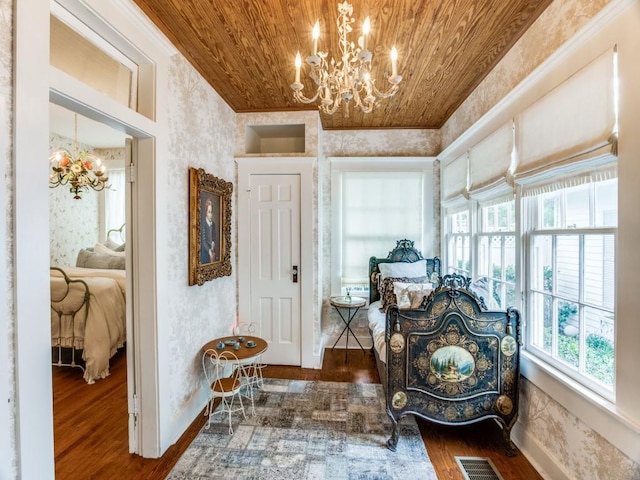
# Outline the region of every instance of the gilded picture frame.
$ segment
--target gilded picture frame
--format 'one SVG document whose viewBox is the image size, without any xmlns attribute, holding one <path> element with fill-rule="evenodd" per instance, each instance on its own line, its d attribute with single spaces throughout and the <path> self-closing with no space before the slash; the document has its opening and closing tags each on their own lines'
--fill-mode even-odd
<svg viewBox="0 0 640 480">
<path fill-rule="evenodd" d="M 232 207 L 231 198 L 234 187 L 231 183 L 207 173 L 202 168 L 198 169 L 190 167 L 189 172 L 189 285 L 201 285 L 208 281 L 219 277 L 231 275 L 231 225 Z"/>
</svg>

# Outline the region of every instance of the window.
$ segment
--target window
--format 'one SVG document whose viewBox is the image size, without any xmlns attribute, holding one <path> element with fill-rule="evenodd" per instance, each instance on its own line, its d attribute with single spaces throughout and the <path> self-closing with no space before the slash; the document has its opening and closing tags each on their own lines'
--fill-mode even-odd
<svg viewBox="0 0 640 480">
<path fill-rule="evenodd" d="M 125 191 L 126 187 L 125 172 L 125 168 L 112 168 L 108 170 L 109 180 L 112 188 L 104 190 L 105 206 L 105 230 L 118 229 L 125 223 Z"/>
<path fill-rule="evenodd" d="M 479 205 L 479 216 L 478 253 L 477 257 L 478 265 L 478 276 L 488 278 L 491 292 L 501 309 L 516 305 L 515 284 L 516 279 L 515 218 L 515 203 L 513 199 L 495 204 Z"/>
<path fill-rule="evenodd" d="M 471 276 L 470 257 L 470 219 L 469 210 L 463 210 L 452 213 L 447 216 L 448 227 L 447 244 L 447 264 L 446 273 L 457 273 L 469 277 Z"/>
<path fill-rule="evenodd" d="M 138 66 L 123 54 L 112 46 L 89 28 L 63 9 L 55 8 L 60 18 L 54 15 L 50 15 L 50 61 L 51 65 L 126 106 L 135 109 L 137 104 L 137 84 Z"/>
<path fill-rule="evenodd" d="M 366 297 L 369 289 L 368 267 L 370 256 L 385 257 L 398 240 L 406 238 L 415 241 L 415 247 L 428 257 L 432 246 L 427 239 L 433 228 L 432 222 L 426 225 L 425 218 L 433 219 L 433 180 L 432 165 L 424 159 L 417 159 L 412 163 L 385 159 L 385 164 L 381 160 L 369 159 L 360 163 L 354 159 L 337 159 L 332 162 L 332 195 L 334 199 L 332 215 L 332 282 L 332 294 L 346 294 L 347 290 Z M 394 166 L 395 170 L 390 170 L 389 164 Z"/>
<path fill-rule="evenodd" d="M 525 205 L 532 220 L 529 238 L 529 252 L 528 345 L 530 351 L 592 389 L 608 397 L 613 395 L 614 378 L 615 274 L 615 252 L 617 217 L 617 178 L 537 194 L 526 200 Z"/>
</svg>

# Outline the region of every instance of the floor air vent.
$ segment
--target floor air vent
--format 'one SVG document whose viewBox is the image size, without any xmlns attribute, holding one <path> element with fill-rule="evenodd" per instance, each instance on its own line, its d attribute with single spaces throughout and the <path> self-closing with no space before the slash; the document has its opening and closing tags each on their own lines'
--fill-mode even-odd
<svg viewBox="0 0 640 480">
<path fill-rule="evenodd" d="M 483 457 L 460 457 L 456 456 L 455 459 L 466 480 L 504 480 L 502 478 L 489 458 Z"/>
</svg>

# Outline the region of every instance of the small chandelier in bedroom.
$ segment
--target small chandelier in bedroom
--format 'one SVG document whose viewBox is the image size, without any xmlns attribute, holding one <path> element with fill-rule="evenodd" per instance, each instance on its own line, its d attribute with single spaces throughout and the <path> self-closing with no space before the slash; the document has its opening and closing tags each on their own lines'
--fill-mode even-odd
<svg viewBox="0 0 640 480">
<path fill-rule="evenodd" d="M 352 16 L 353 6 L 346 1 L 338 4 L 339 17 L 336 21 L 338 30 L 341 55 L 337 62 L 332 57 L 329 64 L 327 52 L 318 51 L 318 41 L 320 34 L 319 21 L 315 24 L 312 35 L 313 43 L 312 54 L 305 59 L 310 68 L 309 76 L 317 87 L 314 96 L 307 98 L 302 91 L 304 87 L 300 80 L 300 73 L 302 62 L 299 51 L 295 59 L 295 81 L 291 86 L 295 100 L 302 103 L 311 103 L 319 99 L 319 110 L 332 116 L 344 102 L 344 116 L 349 117 L 349 105 L 352 100 L 354 105 L 365 113 L 370 113 L 378 99 L 391 97 L 399 90 L 398 85 L 403 78 L 397 73 L 397 51 L 395 46 L 390 50 L 391 74 L 386 73 L 387 79 L 391 86 L 384 92 L 379 91 L 371 74 L 372 55 L 368 41 L 370 22 L 368 17 L 364 20 L 357 46 L 348 40 L 348 34 L 353 30 L 352 25 L 355 21 Z"/>
<path fill-rule="evenodd" d="M 111 188 L 108 177 L 105 173 L 106 169 L 99 158 L 93 154 L 88 152 L 78 152 L 78 142 L 77 137 L 78 121 L 77 114 L 75 114 L 74 147 L 73 155 L 69 150 L 63 148 L 56 151 L 49 157 L 50 164 L 53 171 L 49 178 L 50 188 L 54 188 L 60 186 L 69 186 L 70 192 L 74 195 L 74 199 L 81 199 L 81 193 L 90 189 L 98 191 Z"/>
</svg>

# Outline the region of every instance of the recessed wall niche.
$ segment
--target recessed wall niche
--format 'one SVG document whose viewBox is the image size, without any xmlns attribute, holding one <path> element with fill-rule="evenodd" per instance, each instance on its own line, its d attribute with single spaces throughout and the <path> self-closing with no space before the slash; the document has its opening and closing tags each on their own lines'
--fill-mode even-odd
<svg viewBox="0 0 640 480">
<path fill-rule="evenodd" d="M 278 154 L 301 153 L 305 152 L 305 124 L 280 124 L 278 125 L 247 125 L 245 128 L 245 154 Z"/>
</svg>

